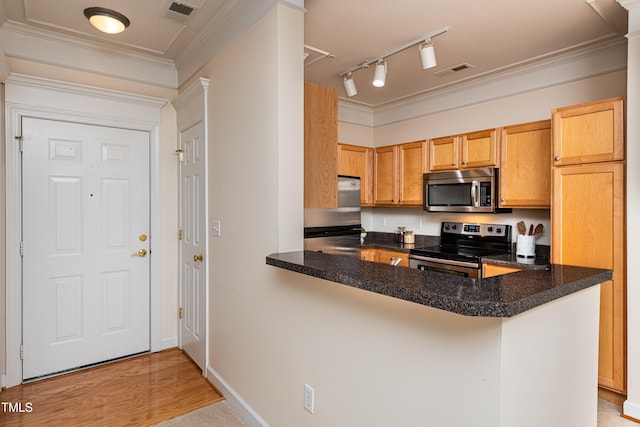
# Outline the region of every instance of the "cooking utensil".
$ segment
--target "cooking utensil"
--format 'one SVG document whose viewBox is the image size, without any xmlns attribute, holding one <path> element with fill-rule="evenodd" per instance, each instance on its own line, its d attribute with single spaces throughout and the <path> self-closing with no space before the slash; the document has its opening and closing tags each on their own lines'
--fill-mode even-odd
<svg viewBox="0 0 640 427">
<path fill-rule="evenodd" d="M 543 231 L 543 225 L 541 224 L 537 224 L 534 230 L 533 236 L 534 234 L 534 236 L 542 233 Z"/>
<path fill-rule="evenodd" d="M 533 235 L 534 228 L 533 224 L 531 224 L 529 230 L 528 235 L 531 235 L 529 236 Z"/>
<path fill-rule="evenodd" d="M 526 227 L 523 221 L 521 221 L 517 223 L 517 228 L 519 233 L 523 235 L 527 234 L 526 233 Z"/>
</svg>

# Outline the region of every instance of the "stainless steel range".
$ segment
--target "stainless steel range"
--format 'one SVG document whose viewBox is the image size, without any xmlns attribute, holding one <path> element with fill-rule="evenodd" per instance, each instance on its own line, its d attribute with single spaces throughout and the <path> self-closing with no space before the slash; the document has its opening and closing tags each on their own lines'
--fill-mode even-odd
<svg viewBox="0 0 640 427">
<path fill-rule="evenodd" d="M 482 278 L 481 258 L 484 256 L 511 253 L 511 246 L 512 230 L 510 225 L 500 224 L 487 224 L 456 222 L 443 222 L 441 226 L 441 241 L 439 246 L 410 249 L 410 268 L 415 268 L 427 271 L 433 271 L 473 278 Z"/>
</svg>

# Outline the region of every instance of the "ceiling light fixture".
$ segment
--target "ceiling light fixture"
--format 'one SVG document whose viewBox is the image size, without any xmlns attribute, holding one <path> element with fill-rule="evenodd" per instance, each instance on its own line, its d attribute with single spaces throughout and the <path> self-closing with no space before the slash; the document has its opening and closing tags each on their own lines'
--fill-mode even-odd
<svg viewBox="0 0 640 427">
<path fill-rule="evenodd" d="M 430 68 L 435 67 L 437 63 L 435 55 L 435 50 L 431 38 L 424 43 L 420 45 L 419 50 L 419 55 L 421 63 L 422 70 L 426 70 Z"/>
<path fill-rule="evenodd" d="M 107 34 L 117 34 L 122 32 L 131 24 L 128 18 L 119 12 L 109 9 L 101 7 L 90 7 L 85 9 L 84 10 L 84 15 L 95 28 Z"/>
<path fill-rule="evenodd" d="M 344 78 L 343 80 L 345 91 L 348 97 L 352 97 L 356 95 L 357 94 L 357 90 L 355 85 L 355 81 L 353 79 L 352 73 L 348 73 Z"/>
<path fill-rule="evenodd" d="M 372 81 L 373 86 L 378 87 L 383 87 L 385 84 L 387 69 L 387 65 L 384 60 L 380 59 L 375 66 L 373 82 Z"/>
<path fill-rule="evenodd" d="M 445 27 L 440 29 L 408 43 L 371 60 L 368 60 L 355 67 L 340 74 L 344 79 L 345 91 L 348 97 L 354 96 L 358 92 L 355 92 L 355 83 L 353 79 L 352 73 L 363 68 L 367 68 L 372 64 L 376 64 L 374 74 L 373 85 L 377 87 L 384 87 L 387 68 L 385 59 L 407 49 L 420 44 L 419 51 L 422 69 L 424 70 L 436 66 L 435 50 L 431 39 L 447 32 L 449 27 Z M 352 89 L 347 89 L 347 85 L 353 86 L 353 95 L 349 95 Z"/>
</svg>

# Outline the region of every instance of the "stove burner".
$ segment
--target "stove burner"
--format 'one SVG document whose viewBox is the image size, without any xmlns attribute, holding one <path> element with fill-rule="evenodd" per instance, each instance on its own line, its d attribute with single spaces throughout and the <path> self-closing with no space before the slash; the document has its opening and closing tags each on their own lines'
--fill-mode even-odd
<svg viewBox="0 0 640 427">
<path fill-rule="evenodd" d="M 441 244 L 438 246 L 410 249 L 410 256 L 417 260 L 419 257 L 436 259 L 444 265 L 448 263 L 465 263 L 470 267 L 480 269 L 482 256 L 505 254 L 511 252 L 511 226 L 502 224 L 484 224 L 453 222 L 443 222 L 441 226 Z"/>
</svg>

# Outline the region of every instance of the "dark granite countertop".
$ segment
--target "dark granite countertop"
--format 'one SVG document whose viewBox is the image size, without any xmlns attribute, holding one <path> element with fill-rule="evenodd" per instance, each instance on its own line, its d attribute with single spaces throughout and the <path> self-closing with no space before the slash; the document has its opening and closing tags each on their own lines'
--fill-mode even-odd
<svg viewBox="0 0 640 427">
<path fill-rule="evenodd" d="M 365 261 L 343 255 L 333 255 L 309 251 L 292 252 L 272 254 L 266 257 L 266 263 L 273 266 L 357 288 L 467 316 L 492 317 L 511 317 L 546 303 L 611 279 L 612 275 L 610 270 L 558 265 L 549 265 L 545 268 L 528 268 L 518 272 L 484 279 L 472 279 Z"/>
<path fill-rule="evenodd" d="M 550 259 L 548 255 L 538 255 L 533 258 L 526 258 L 518 257 L 514 252 L 509 254 L 497 255 L 482 257 L 482 262 L 485 263 L 525 269 L 543 269 L 550 266 Z"/>
</svg>

